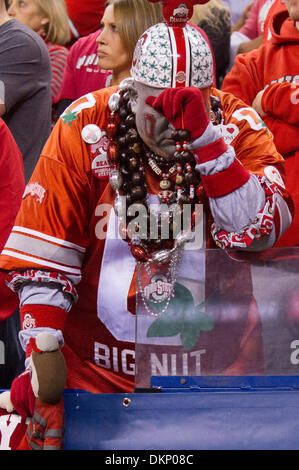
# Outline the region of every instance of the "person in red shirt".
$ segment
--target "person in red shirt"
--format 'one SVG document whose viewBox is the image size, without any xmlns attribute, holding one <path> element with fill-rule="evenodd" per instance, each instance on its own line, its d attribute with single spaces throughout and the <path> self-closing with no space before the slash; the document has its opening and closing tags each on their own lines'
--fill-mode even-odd
<svg viewBox="0 0 299 470">
<path fill-rule="evenodd" d="M 259 48 L 247 54 L 238 55 L 232 69 L 225 78 L 222 87 L 223 91 L 232 93 L 257 111 L 267 127 L 273 133 L 275 146 L 285 159 L 286 171 L 286 186 L 292 196 L 296 210 L 299 206 L 299 188 L 297 178 L 299 167 L 299 143 L 298 120 L 299 115 L 298 98 L 299 62 L 299 0 L 285 0 L 286 9 L 279 0 L 272 6 L 270 29 L 270 39 Z M 299 242 L 299 233 L 298 229 L 299 217 L 299 211 L 295 210 L 295 215 L 292 225 L 279 242 L 283 246 L 297 246 Z M 274 15 L 272 11 L 278 11 Z"/>
<path fill-rule="evenodd" d="M 265 20 L 268 12 L 275 0 L 254 0 L 250 5 L 250 10 L 247 17 L 244 21 L 240 28 L 238 28 L 232 31 L 230 45 L 230 62 L 229 71 L 232 66 L 236 55 L 240 53 L 245 53 L 257 48 L 261 45 L 263 39 Z"/>
</svg>

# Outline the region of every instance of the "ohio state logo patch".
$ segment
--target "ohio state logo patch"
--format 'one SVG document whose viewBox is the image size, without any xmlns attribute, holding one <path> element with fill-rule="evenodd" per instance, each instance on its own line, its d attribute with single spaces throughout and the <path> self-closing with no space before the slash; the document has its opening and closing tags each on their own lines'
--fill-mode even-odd
<svg viewBox="0 0 299 470">
<path fill-rule="evenodd" d="M 22 197 L 24 199 L 28 196 L 35 197 L 40 204 L 42 203 L 45 196 L 46 191 L 47 190 L 38 183 L 36 182 L 34 183 L 30 183 L 26 185 L 25 190 Z"/>
<path fill-rule="evenodd" d="M 169 22 L 172 24 L 177 24 L 181 23 L 184 24 L 188 20 L 189 10 L 186 4 L 184 3 L 180 3 L 182 4 L 179 4 L 178 8 L 175 8 L 169 18 Z"/>
<path fill-rule="evenodd" d="M 176 81 L 179 83 L 184 83 L 186 80 L 186 73 L 183 71 L 181 71 L 177 73 L 176 77 Z"/>
<path fill-rule="evenodd" d="M 171 296 L 173 291 L 173 287 L 171 283 L 168 282 L 166 276 L 161 274 L 157 274 L 152 277 L 150 282 L 144 289 L 144 294 L 147 299 L 150 300 L 161 302 L 165 300 Z"/>
<path fill-rule="evenodd" d="M 29 329 L 34 328 L 36 327 L 36 323 L 34 318 L 28 313 L 26 314 L 25 314 L 23 322 L 23 329 L 25 330 Z"/>
</svg>

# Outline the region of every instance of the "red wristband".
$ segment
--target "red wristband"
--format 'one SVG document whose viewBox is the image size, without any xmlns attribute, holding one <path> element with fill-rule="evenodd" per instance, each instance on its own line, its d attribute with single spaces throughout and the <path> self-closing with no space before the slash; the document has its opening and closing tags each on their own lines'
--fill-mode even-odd
<svg viewBox="0 0 299 470">
<path fill-rule="evenodd" d="M 58 329 L 63 331 L 67 315 L 67 311 L 60 308 L 46 305 L 34 305 L 26 304 L 28 305 L 23 305 L 20 309 L 21 325 L 21 329 L 26 330 L 33 328 L 44 327 Z"/>
<path fill-rule="evenodd" d="M 197 149 L 193 150 L 192 151 L 194 155 L 196 162 L 199 164 L 205 163 L 214 159 L 218 157 L 227 151 L 228 147 L 223 138 L 224 137 L 220 137 L 220 138 L 213 142 Z"/>
<path fill-rule="evenodd" d="M 226 169 L 218 173 L 211 175 L 201 175 L 201 179 L 207 196 L 212 198 L 221 197 L 226 195 L 232 192 L 245 184 L 250 178 L 250 174 L 236 158 L 233 163 Z"/>
</svg>

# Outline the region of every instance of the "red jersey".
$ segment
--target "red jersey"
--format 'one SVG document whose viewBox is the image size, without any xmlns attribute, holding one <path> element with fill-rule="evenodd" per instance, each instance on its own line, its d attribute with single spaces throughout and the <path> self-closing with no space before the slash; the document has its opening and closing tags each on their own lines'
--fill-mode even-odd
<svg viewBox="0 0 299 470">
<path fill-rule="evenodd" d="M 135 261 L 126 242 L 115 236 L 115 215 L 112 209 L 115 195 L 108 182 L 107 138 L 104 125 L 108 117 L 107 103 L 110 95 L 117 89 L 113 87 L 86 95 L 71 105 L 62 115 L 44 149 L 32 178 L 25 191 L 22 206 L 9 240 L 0 258 L 0 268 L 10 271 L 31 269 L 33 277 L 38 277 L 40 270 L 55 271 L 55 279 L 67 288 L 66 278 L 77 284 L 78 300 L 68 314 L 63 332 L 65 341 L 63 351 L 68 367 L 68 387 L 107 393 L 133 390 L 135 370 L 135 319 L 134 311 L 136 287 L 135 282 Z M 232 336 L 225 335 L 222 327 L 217 328 L 217 320 L 211 330 L 200 336 L 194 347 L 189 353 L 189 360 L 198 361 L 201 355 L 201 373 L 243 373 L 260 371 L 262 367 L 262 351 L 259 320 L 250 295 L 238 312 L 237 326 Z M 274 147 L 272 137 L 256 113 L 231 95 L 212 89 L 211 93 L 220 98 L 225 119 L 221 127 L 224 139 L 234 147 L 237 157 L 250 172 L 264 176 L 265 165 L 274 167 L 283 175 L 283 160 Z M 91 123 L 101 129 L 101 138 L 97 144 L 87 143 L 82 137 L 82 130 L 88 130 Z M 148 167 L 147 176 L 148 193 L 157 194 L 160 189 L 158 177 Z M 235 263 L 235 281 L 247 279 L 250 287 L 250 274 L 246 265 L 244 275 L 239 263 Z M 162 349 L 150 357 L 147 366 L 157 367 Z M 33 313 L 24 320 L 23 328 L 34 327 L 35 321 Z M 220 309 L 221 302 L 217 308 L 217 318 L 221 318 Z M 229 293 L 230 281 L 224 291 L 224 296 Z M 44 325 L 49 324 L 49 318 L 45 314 Z M 171 355 L 175 355 L 177 350 L 174 344 Z M 225 344 L 220 341 L 226 336 Z M 219 350 L 215 357 L 215 348 Z"/>
</svg>

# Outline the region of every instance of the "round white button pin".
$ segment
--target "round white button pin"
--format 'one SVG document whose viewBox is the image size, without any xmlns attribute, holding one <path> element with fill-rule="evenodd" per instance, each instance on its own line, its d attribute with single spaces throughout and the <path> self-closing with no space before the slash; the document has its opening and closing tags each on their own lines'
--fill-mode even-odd
<svg viewBox="0 0 299 470">
<path fill-rule="evenodd" d="M 84 141 L 89 144 L 96 144 L 101 139 L 102 133 L 101 129 L 96 125 L 92 124 L 89 124 L 84 127 L 81 134 Z"/>
</svg>

